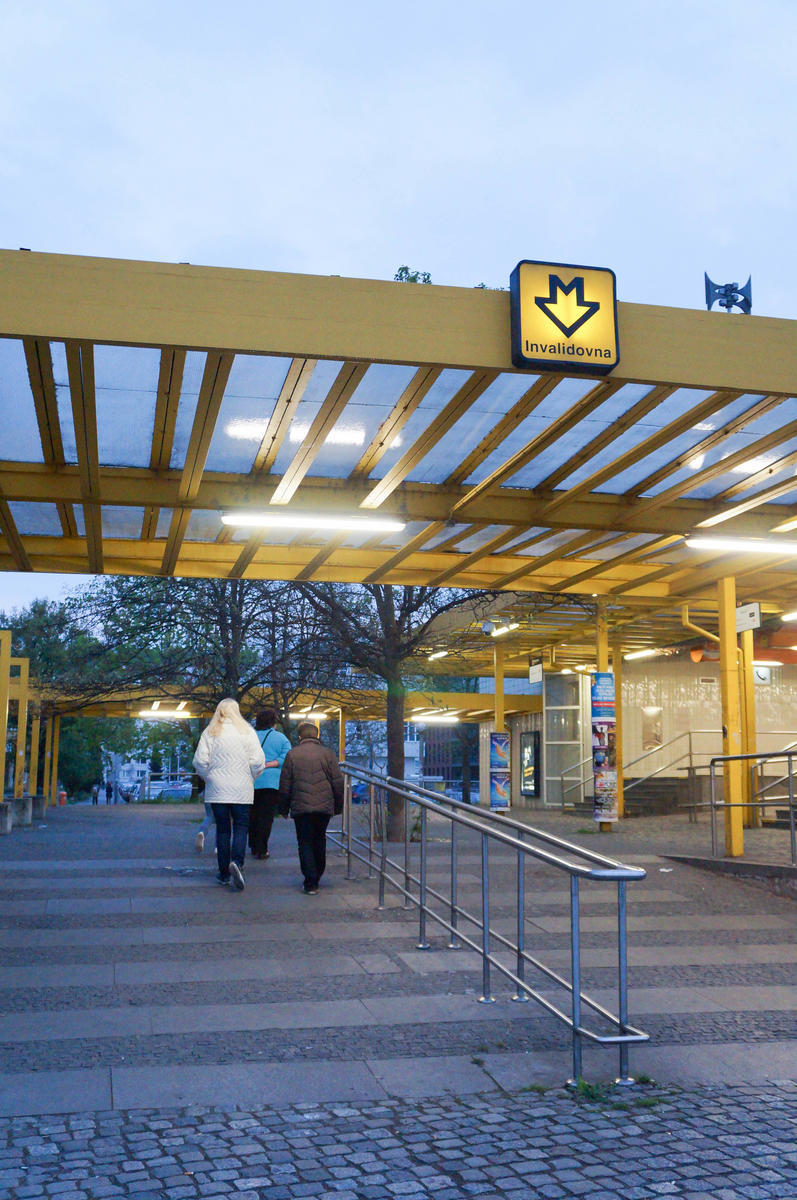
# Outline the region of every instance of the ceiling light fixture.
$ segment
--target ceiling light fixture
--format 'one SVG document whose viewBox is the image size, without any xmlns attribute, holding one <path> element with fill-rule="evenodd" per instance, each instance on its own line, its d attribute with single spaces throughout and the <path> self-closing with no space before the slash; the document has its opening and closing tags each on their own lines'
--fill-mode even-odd
<svg viewBox="0 0 797 1200">
<path fill-rule="evenodd" d="M 642 659 L 655 656 L 661 652 L 657 649 L 651 649 L 645 649 L 628 653 L 623 655 L 624 661 Z"/>
<path fill-rule="evenodd" d="M 499 626 L 494 628 L 491 633 L 492 638 L 499 637 L 519 628 L 519 622 L 514 622 L 503 626 Z"/>
<path fill-rule="evenodd" d="M 793 621 L 797 621 L 797 610 L 795 611 L 791 611 L 787 613 L 782 614 L 781 621 L 786 622 Z"/>
<path fill-rule="evenodd" d="M 755 539 L 703 536 L 687 538 L 685 544 L 689 549 L 698 550 L 723 550 L 737 554 L 759 553 L 772 555 L 797 556 L 797 541 L 780 541 L 769 539 Z"/>
<path fill-rule="evenodd" d="M 445 650 L 441 650 L 430 654 L 427 656 L 429 661 L 436 660 L 448 655 L 449 652 Z"/>
<path fill-rule="evenodd" d="M 284 512 L 251 511 L 222 513 L 221 520 L 224 525 L 241 527 L 260 528 L 325 530 L 343 532 L 347 531 L 368 533 L 387 532 L 399 532 L 405 528 L 405 523 L 396 519 L 384 517 L 361 517 L 357 516 L 309 514 L 292 514 Z"/>
</svg>

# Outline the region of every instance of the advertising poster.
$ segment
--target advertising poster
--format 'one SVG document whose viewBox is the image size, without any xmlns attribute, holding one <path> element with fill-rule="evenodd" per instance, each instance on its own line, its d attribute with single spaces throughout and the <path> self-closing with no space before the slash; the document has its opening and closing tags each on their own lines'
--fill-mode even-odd
<svg viewBox="0 0 797 1200">
<path fill-rule="evenodd" d="M 525 796 L 539 797 L 540 791 L 540 735 L 538 731 L 527 731 L 520 733 L 521 794 Z"/>
<path fill-rule="evenodd" d="M 510 807 L 511 800 L 510 775 L 509 771 L 490 771 L 490 786 L 489 805 L 491 810 L 504 810 Z"/>
<path fill-rule="evenodd" d="M 593 819 L 599 822 L 609 822 L 618 820 L 617 803 L 617 772 L 614 675 L 608 672 L 599 672 L 592 677 L 591 697 L 592 741 L 594 791 Z"/>
<path fill-rule="evenodd" d="M 506 732 L 492 732 L 490 736 L 490 746 L 489 765 L 490 783 L 489 804 L 491 811 L 509 809 L 511 801 L 510 758 L 510 735 Z"/>
</svg>

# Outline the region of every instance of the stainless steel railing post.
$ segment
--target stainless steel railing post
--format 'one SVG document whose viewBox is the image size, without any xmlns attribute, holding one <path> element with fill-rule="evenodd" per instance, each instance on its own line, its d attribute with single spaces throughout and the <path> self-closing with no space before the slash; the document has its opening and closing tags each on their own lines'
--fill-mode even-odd
<svg viewBox="0 0 797 1200">
<path fill-rule="evenodd" d="M 339 853 L 342 857 L 345 852 L 346 828 L 346 811 L 351 802 L 352 780 L 348 774 L 344 776 L 344 811 L 341 820 Z"/>
<path fill-rule="evenodd" d="M 717 857 L 716 841 L 715 784 L 714 761 L 712 760 L 709 765 L 710 779 L 710 806 L 711 828 L 711 835 L 712 857 Z"/>
<path fill-rule="evenodd" d="M 483 993 L 478 1002 L 483 1003 L 491 1003 L 495 1000 L 491 995 L 490 966 L 489 881 L 489 858 L 488 837 L 485 832 L 481 838 L 482 878 L 482 955 Z"/>
<path fill-rule="evenodd" d="M 794 796 L 793 756 L 790 752 L 787 756 L 787 762 L 789 781 L 789 815 L 790 825 L 791 859 L 792 865 L 797 865 L 797 842 L 795 838 L 795 819 Z"/>
<path fill-rule="evenodd" d="M 352 872 L 352 804 L 351 785 L 348 790 L 348 795 L 344 795 L 344 819 L 346 826 L 346 842 L 347 864 L 346 879 L 353 879 Z"/>
<path fill-rule="evenodd" d="M 381 798 L 380 824 L 381 828 L 381 846 L 379 880 L 379 887 L 378 910 L 385 910 L 385 886 L 387 863 L 387 821 L 388 815 L 387 792 L 381 788 L 377 790 Z"/>
<path fill-rule="evenodd" d="M 574 1086 L 582 1076 L 581 1014 L 580 947 L 579 879 L 575 874 L 571 874 L 570 881 L 571 959 L 572 1009 L 572 1051 L 573 1073 L 571 1082 Z"/>
<path fill-rule="evenodd" d="M 517 850 L 517 889 L 516 900 L 517 904 L 516 951 L 516 975 L 518 980 L 521 986 L 525 980 L 525 864 L 526 856 L 523 851 Z M 512 999 L 517 1002 L 528 1002 L 529 998 L 522 986 L 518 987 Z M 523 831 L 519 830 L 516 835 L 520 841 L 524 840 Z"/>
<path fill-rule="evenodd" d="M 369 786 L 369 845 L 368 868 L 368 877 L 371 878 L 373 874 L 374 829 L 374 816 L 375 788 L 373 782 Z"/>
<path fill-rule="evenodd" d="M 628 1022 L 628 985 L 627 962 L 627 902 L 625 881 L 619 880 L 618 885 L 618 1021 L 621 1033 L 625 1032 Z M 629 1076 L 628 1063 L 628 1044 L 621 1042 L 619 1046 L 619 1075 L 615 1082 L 622 1086 L 633 1084 L 634 1080 Z"/>
<path fill-rule="evenodd" d="M 406 795 L 403 797 L 404 835 L 404 887 L 405 891 L 404 900 L 404 908 L 408 909 L 413 905 L 410 896 L 410 863 L 409 858 L 410 836 L 410 824 L 409 817 L 410 799 Z"/>
<path fill-rule="evenodd" d="M 457 903 L 458 899 L 457 878 L 458 854 L 457 834 L 458 826 L 456 820 L 451 820 L 451 827 L 450 866 L 451 876 L 450 899 L 450 923 L 451 927 L 450 938 L 448 945 L 451 949 L 459 947 L 460 943 L 456 935 L 458 914 Z"/>
<path fill-rule="evenodd" d="M 419 939 L 417 945 L 417 949 L 429 949 L 429 944 L 426 939 L 427 863 L 427 810 L 425 806 L 421 806 L 420 859 L 419 902 Z"/>
</svg>

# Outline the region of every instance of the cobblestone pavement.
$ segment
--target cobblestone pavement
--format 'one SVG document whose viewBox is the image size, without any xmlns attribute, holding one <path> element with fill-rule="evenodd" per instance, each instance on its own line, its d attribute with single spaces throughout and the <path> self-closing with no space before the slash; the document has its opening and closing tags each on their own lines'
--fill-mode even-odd
<svg viewBox="0 0 797 1200">
<path fill-rule="evenodd" d="M 585 1052 L 584 1074 L 591 1082 L 575 1094 L 562 1088 L 570 1067 L 567 1032 L 538 1006 L 512 1004 L 509 985 L 494 979 L 495 1005 L 478 1006 L 482 975 L 476 955 L 447 949 L 448 934 L 431 927 L 429 950 L 418 950 L 418 918 L 390 893 L 385 911 L 376 911 L 376 885 L 358 865 L 350 882 L 335 851 L 318 897 L 301 895 L 291 826 L 278 823 L 269 862 L 247 864 L 247 889 L 237 894 L 215 886 L 212 856 L 192 851 L 199 810 L 189 806 L 89 807 L 52 810 L 41 827 L 14 831 L 0 846 L 0 1200 L 232 1196 L 284 1200 L 307 1196 L 363 1200 L 478 1197 L 717 1198 L 797 1197 L 797 927 L 794 898 L 662 857 L 708 853 L 708 827 L 679 818 L 630 821 L 603 839 L 583 817 L 529 813 L 529 822 L 647 869 L 647 879 L 628 888 L 631 1018 L 651 1035 L 651 1046 L 632 1050 L 631 1066 L 642 1082 L 627 1090 L 609 1087 L 618 1065 L 611 1050 Z M 545 869 L 529 868 L 527 883 L 528 948 L 567 972 L 567 890 Z M 602 996 L 615 979 L 613 900 L 597 887 L 583 890 L 583 963 L 586 988 Z M 513 861 L 494 864 L 493 915 L 511 929 Z M 788 857 L 788 832 L 759 832 L 756 854 L 777 861 Z M 462 897 L 474 896 L 480 875 L 476 848 L 462 845 Z"/>
<path fill-rule="evenodd" d="M 548 1200 L 581 1196 L 596 1200 L 650 1200 L 667 1195 L 692 1200 L 751 1200 L 797 1196 L 797 1091 L 792 1084 L 759 1088 L 739 1086 L 683 1090 L 647 1088 L 582 1098 L 559 1090 L 405 1102 L 306 1104 L 241 1110 L 225 1106 L 95 1113 L 68 1117 L 0 1119 L 0 1200 L 52 1197 L 73 1200 L 112 1197 L 181 1200 L 229 1196 L 242 1200 L 399 1200 L 459 1200 L 464 1197 Z"/>
</svg>

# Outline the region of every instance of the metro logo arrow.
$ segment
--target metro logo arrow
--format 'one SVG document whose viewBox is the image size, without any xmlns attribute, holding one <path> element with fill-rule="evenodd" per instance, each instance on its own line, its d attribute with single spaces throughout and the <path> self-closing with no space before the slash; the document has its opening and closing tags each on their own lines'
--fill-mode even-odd
<svg viewBox="0 0 797 1200">
<path fill-rule="evenodd" d="M 599 311 L 600 303 L 593 301 L 584 301 L 584 278 L 578 276 L 573 278 L 569 285 L 565 285 L 557 274 L 549 274 L 549 293 L 548 297 L 536 296 L 535 303 L 541 310 L 568 339 L 587 321 Z"/>
</svg>

